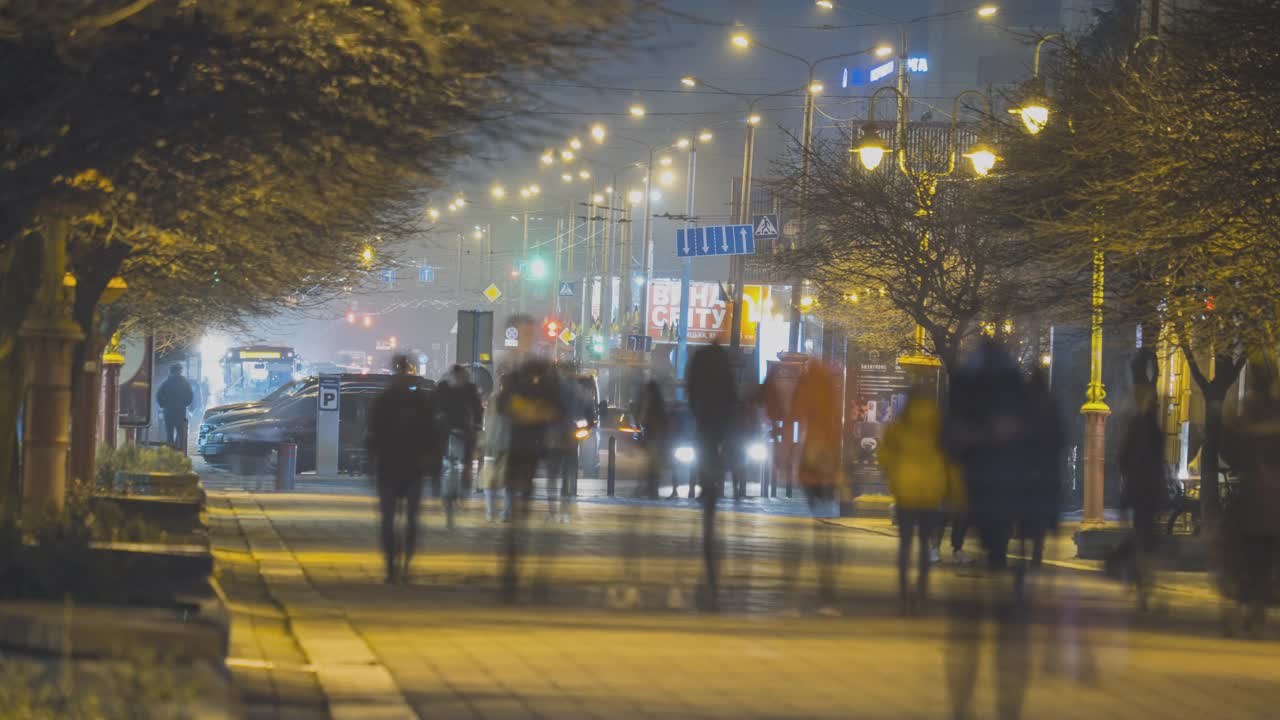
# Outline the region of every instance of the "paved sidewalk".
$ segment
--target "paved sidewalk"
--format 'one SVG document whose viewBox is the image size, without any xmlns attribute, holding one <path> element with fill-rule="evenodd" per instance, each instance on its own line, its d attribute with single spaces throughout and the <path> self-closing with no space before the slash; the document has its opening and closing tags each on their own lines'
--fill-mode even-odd
<svg viewBox="0 0 1280 720">
<path fill-rule="evenodd" d="M 972 717 L 996 717 L 996 702 L 1025 693 L 1024 718 L 1172 717 L 1271 718 L 1280 703 L 1280 648 L 1276 644 L 1225 640 L 1216 634 L 1216 607 L 1194 598 L 1172 598 L 1166 614 L 1137 616 L 1124 589 L 1097 574 L 1053 567 L 1037 578 L 1031 605 L 1019 622 L 997 622 L 967 613 L 967 597 L 1003 597 L 1001 585 L 977 574 L 941 565 L 934 574 L 934 603 L 920 619 L 897 616 L 893 539 L 878 532 L 834 529 L 844 555 L 838 618 L 817 615 L 812 569 L 802 569 L 794 593 L 786 592 L 785 576 L 816 527 L 812 520 L 747 512 L 724 512 L 725 613 L 703 615 L 692 608 L 701 571 L 697 550 L 698 512 L 676 508 L 581 502 L 568 526 L 537 518 L 529 530 L 534 557 L 524 568 L 529 591 L 515 607 L 498 603 L 496 550 L 506 527 L 484 522 L 473 505 L 452 534 L 441 527 L 438 504 L 426 503 L 427 528 L 410 586 L 383 585 L 371 498 L 353 495 L 214 494 L 213 513 L 240 521 L 214 523 L 217 536 L 268 523 L 281 545 L 273 550 L 258 542 L 257 565 L 273 559 L 295 564 L 312 591 L 298 590 L 337 613 L 373 656 L 370 665 L 385 668 L 406 706 L 419 718 L 819 717 L 950 718 L 953 699 L 972 686 Z M 245 639 L 277 628 L 238 613 L 233 628 L 233 655 L 255 646 Z M 295 643 L 316 676 L 329 663 L 304 639 Z M 228 553 L 237 573 L 250 566 L 240 554 Z M 395 717 L 401 714 L 364 715 L 356 703 L 347 717 Z"/>
</svg>

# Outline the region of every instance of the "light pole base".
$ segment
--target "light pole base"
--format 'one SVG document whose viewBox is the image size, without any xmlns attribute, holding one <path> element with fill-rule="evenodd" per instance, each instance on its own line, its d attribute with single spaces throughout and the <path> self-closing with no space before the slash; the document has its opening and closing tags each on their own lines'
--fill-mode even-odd
<svg viewBox="0 0 1280 720">
<path fill-rule="evenodd" d="M 70 438 L 71 408 L 71 364 L 74 347 L 83 337 L 79 327 L 69 319 L 43 318 L 22 328 L 20 335 L 23 341 L 27 367 L 28 389 L 24 418 L 22 511 L 26 527 L 35 527 L 60 515 L 64 507 Z"/>
<path fill-rule="evenodd" d="M 1084 445 L 1083 460 L 1084 464 L 1083 509 L 1082 528 L 1097 528 L 1105 525 L 1104 509 L 1105 439 L 1106 422 L 1110 414 L 1109 407 L 1100 402 L 1089 402 L 1082 407 L 1081 412 L 1084 417 Z"/>
</svg>

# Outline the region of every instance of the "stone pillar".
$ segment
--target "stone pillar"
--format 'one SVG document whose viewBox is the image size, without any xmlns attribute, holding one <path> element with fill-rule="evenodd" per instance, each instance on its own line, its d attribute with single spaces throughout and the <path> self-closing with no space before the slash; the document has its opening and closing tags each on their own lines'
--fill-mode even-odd
<svg viewBox="0 0 1280 720">
<path fill-rule="evenodd" d="M 1105 409 L 1082 410 L 1084 421 L 1084 447 L 1083 451 L 1084 473 L 1084 501 L 1082 526 L 1099 526 L 1104 524 L 1104 477 L 1106 424 L 1110 413 Z"/>
<path fill-rule="evenodd" d="M 27 528 L 43 523 L 51 514 L 60 514 L 64 508 L 71 418 L 71 364 L 74 347 L 83 337 L 79 327 L 71 318 L 71 300 L 75 284 L 74 278 L 65 275 L 65 246 L 67 233 L 65 223 L 54 220 L 45 228 L 44 239 L 45 244 L 41 286 L 31 312 L 19 332 L 23 344 L 27 384 L 24 412 L 22 513 Z"/>
</svg>

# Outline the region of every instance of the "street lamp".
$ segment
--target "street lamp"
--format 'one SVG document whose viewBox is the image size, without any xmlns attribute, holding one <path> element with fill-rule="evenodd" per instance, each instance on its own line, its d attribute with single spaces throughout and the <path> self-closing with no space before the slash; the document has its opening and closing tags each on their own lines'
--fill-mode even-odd
<svg viewBox="0 0 1280 720">
<path fill-rule="evenodd" d="M 639 118 L 646 116 L 646 110 L 644 106 L 639 104 L 634 104 L 629 107 L 629 114 L 633 117 Z"/>
<path fill-rule="evenodd" d="M 871 123 L 864 126 L 862 139 L 857 151 L 861 163 L 866 170 L 873 171 L 879 167 L 888 149 L 879 135 L 878 129 Z"/>
<path fill-rule="evenodd" d="M 428 208 L 427 213 L 428 217 L 433 221 L 438 220 L 440 216 L 440 212 L 435 208 Z"/>
<path fill-rule="evenodd" d="M 506 192 L 505 188 L 501 185 L 495 185 L 491 188 L 490 192 L 493 198 L 500 200 L 506 196 Z"/>
<path fill-rule="evenodd" d="M 573 175 L 566 173 L 562 173 L 561 178 L 564 183 L 569 183 L 573 181 Z"/>
<path fill-rule="evenodd" d="M 606 128 L 602 124 L 596 123 L 591 127 L 590 132 L 594 140 L 598 143 L 602 143 L 605 141 L 607 134 Z"/>
<path fill-rule="evenodd" d="M 573 162 L 576 156 L 572 149 L 565 149 L 561 150 L 560 155 L 562 162 L 567 163 Z"/>
<path fill-rule="evenodd" d="M 583 180 L 591 179 L 591 174 L 589 170 L 583 169 L 578 172 L 578 177 Z"/>
<path fill-rule="evenodd" d="M 1033 57 L 1033 76 L 1023 88 L 1024 100 L 1020 106 L 1009 111 L 1019 115 L 1027 132 L 1034 135 L 1042 131 L 1048 122 L 1050 114 L 1049 104 L 1047 100 L 1043 81 L 1040 77 L 1040 64 L 1042 49 L 1045 43 L 1054 40 L 1061 42 L 1062 35 L 1058 33 L 1051 33 L 1039 39 L 1036 44 Z"/>
<path fill-rule="evenodd" d="M 977 9 L 978 16 L 984 18 L 990 18 L 995 16 L 998 12 L 998 7 L 994 5 L 983 5 Z"/>
<path fill-rule="evenodd" d="M 555 154 L 549 150 L 544 152 L 540 159 L 541 164 L 548 166 L 554 164 L 555 160 Z"/>
</svg>

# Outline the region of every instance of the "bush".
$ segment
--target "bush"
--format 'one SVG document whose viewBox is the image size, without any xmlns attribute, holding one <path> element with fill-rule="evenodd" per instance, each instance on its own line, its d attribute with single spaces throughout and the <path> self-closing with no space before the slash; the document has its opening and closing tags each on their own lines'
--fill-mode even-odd
<svg viewBox="0 0 1280 720">
<path fill-rule="evenodd" d="M 116 473 L 121 471 L 130 472 L 163 472 L 184 473 L 192 471 L 191 459 L 184 454 L 168 447 L 143 447 L 133 444 L 126 444 L 116 448 L 100 446 L 97 453 L 96 483 L 99 488 L 108 489 L 113 488 Z"/>
</svg>

